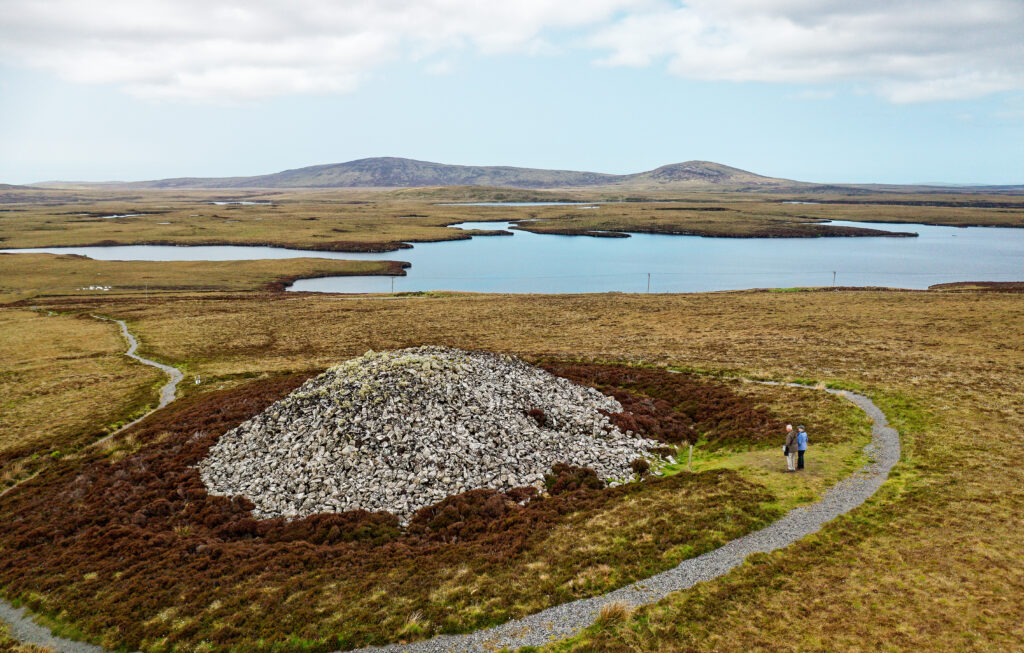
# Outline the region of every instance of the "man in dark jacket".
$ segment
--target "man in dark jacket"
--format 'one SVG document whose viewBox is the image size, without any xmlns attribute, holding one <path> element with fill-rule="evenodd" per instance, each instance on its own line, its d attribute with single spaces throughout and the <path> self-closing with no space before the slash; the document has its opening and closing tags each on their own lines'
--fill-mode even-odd
<svg viewBox="0 0 1024 653">
<path fill-rule="evenodd" d="M 787 430 L 785 444 L 785 448 L 787 463 L 787 472 L 796 472 L 797 440 L 797 432 L 793 430 L 792 424 L 787 424 L 786 429 Z"/>
</svg>

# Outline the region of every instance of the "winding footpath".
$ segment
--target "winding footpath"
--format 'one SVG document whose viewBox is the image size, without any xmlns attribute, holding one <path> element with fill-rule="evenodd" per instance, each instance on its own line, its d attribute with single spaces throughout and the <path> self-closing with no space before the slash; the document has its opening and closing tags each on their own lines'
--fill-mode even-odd
<svg viewBox="0 0 1024 653">
<path fill-rule="evenodd" d="M 84 446 L 82 452 L 97 447 L 115 436 L 137 424 L 153 413 L 165 407 L 175 399 L 177 386 L 183 379 L 183 373 L 176 368 L 143 358 L 136 354 L 139 345 L 137 340 L 129 331 L 124 321 L 92 315 L 95 319 L 119 323 L 122 334 L 128 343 L 129 347 L 125 355 L 144 364 L 155 367 L 167 374 L 169 378 L 168 382 L 161 388 L 158 406 L 148 411 L 138 418 L 124 425 L 107 435 Z M 33 479 L 40 472 L 36 473 L 20 481 L 0 492 L 0 498 L 12 491 L 22 484 Z"/>
<path fill-rule="evenodd" d="M 121 325 L 121 334 L 128 342 L 128 350 L 125 355 L 147 365 L 155 367 L 168 376 L 169 380 L 160 391 L 160 404 L 155 408 L 133 422 L 125 425 L 110 435 L 116 435 L 122 431 L 137 424 L 174 400 L 174 396 L 178 389 L 178 385 L 184 377 L 179 369 L 155 360 L 144 358 L 135 353 L 138 349 L 138 342 L 128 329 L 128 324 L 122 319 L 115 319 L 93 315 L 96 319 L 100 319 L 111 322 L 116 322 Z M 96 446 L 95 442 L 90 446 Z"/>
<path fill-rule="evenodd" d="M 0 621 L 8 625 L 11 637 L 24 643 L 51 649 L 63 653 L 107 653 L 106 649 L 92 644 L 67 639 L 54 635 L 48 628 L 36 624 L 31 618 L 31 614 L 25 607 L 17 608 L 0 598 Z M 141 357 L 136 354 L 139 345 L 137 340 L 129 331 L 124 321 L 92 315 L 97 319 L 114 322 L 120 325 L 120 329 L 129 346 L 125 355 L 139 362 L 159 369 L 168 375 L 169 381 L 160 389 L 160 399 L 157 407 L 106 436 L 87 445 L 85 449 L 96 447 L 125 430 L 137 424 L 154 412 L 163 408 L 175 399 L 177 386 L 183 378 L 183 373 L 176 368 Z M 34 475 L 12 486 L 0 494 L 0 498 L 20 485 L 34 477 Z"/>
<path fill-rule="evenodd" d="M 785 547 L 819 530 L 829 521 L 861 505 L 879 489 L 900 457 L 899 433 L 889 425 L 883 412 L 867 397 L 849 391 L 792 384 L 755 381 L 769 385 L 784 385 L 828 392 L 851 401 L 873 420 L 871 441 L 864 449 L 870 462 L 826 491 L 819 501 L 794 509 L 772 524 L 730 542 L 717 549 L 684 561 L 674 568 L 600 596 L 565 603 L 495 627 L 461 635 L 444 635 L 411 644 L 361 648 L 359 652 L 417 653 L 488 652 L 504 648 L 515 649 L 524 646 L 538 646 L 576 635 L 594 623 L 604 605 L 617 602 L 636 607 L 657 602 L 669 594 L 724 575 L 741 564 L 750 554 L 771 552 Z M 12 636 L 24 642 L 48 646 L 62 653 L 107 653 L 101 647 L 54 636 L 49 630 L 33 623 L 24 608 L 18 610 L 0 600 L 0 619 L 10 624 Z M 118 321 L 131 346 L 127 354 L 142 362 L 156 366 L 172 375 L 172 381 L 162 391 L 161 407 L 173 399 L 175 386 L 182 376 L 178 370 L 135 356 L 136 343 L 123 321 Z"/>
</svg>

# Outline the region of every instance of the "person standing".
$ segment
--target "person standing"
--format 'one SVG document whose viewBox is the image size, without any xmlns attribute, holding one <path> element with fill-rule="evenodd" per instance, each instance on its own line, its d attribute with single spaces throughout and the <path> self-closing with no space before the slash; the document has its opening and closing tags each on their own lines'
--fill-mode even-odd
<svg viewBox="0 0 1024 653">
<path fill-rule="evenodd" d="M 797 432 L 793 428 L 791 424 L 787 424 L 786 429 L 785 451 L 787 462 L 787 472 L 796 472 L 795 466 L 797 454 Z"/>
<path fill-rule="evenodd" d="M 797 469 L 800 470 L 804 469 L 804 462 L 805 452 L 808 446 L 808 435 L 803 425 L 798 427 L 797 440 L 798 456 Z"/>
</svg>

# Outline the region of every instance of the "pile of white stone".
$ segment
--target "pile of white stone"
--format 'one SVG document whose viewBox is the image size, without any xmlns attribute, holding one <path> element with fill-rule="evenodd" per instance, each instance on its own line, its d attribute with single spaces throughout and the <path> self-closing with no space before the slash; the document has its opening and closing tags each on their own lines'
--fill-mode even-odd
<svg viewBox="0 0 1024 653">
<path fill-rule="evenodd" d="M 532 366 L 512 356 L 437 347 L 424 347 L 386 352 L 371 352 L 332 368 L 220 438 L 197 468 L 211 495 L 243 495 L 255 503 L 255 516 L 296 518 L 324 512 L 340 512 L 357 509 L 393 512 L 404 524 L 417 509 L 471 489 L 488 488 L 503 490 L 524 486 L 543 487 L 543 477 L 556 462 L 591 468 L 605 481 L 632 478 L 630 463 L 659 444 L 615 428 L 601 411 L 612 413 L 623 410 L 616 400 Z"/>
</svg>

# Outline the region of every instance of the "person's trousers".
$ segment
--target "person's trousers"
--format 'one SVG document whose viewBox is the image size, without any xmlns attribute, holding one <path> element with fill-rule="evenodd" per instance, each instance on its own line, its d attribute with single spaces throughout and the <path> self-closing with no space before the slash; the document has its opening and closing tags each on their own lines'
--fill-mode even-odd
<svg viewBox="0 0 1024 653">
<path fill-rule="evenodd" d="M 787 463 L 787 471 L 795 471 L 795 463 L 797 454 L 795 451 L 791 451 L 786 455 Z"/>
<path fill-rule="evenodd" d="M 798 452 L 798 456 L 797 469 L 804 469 L 804 457 L 805 451 L 802 450 Z"/>
</svg>

